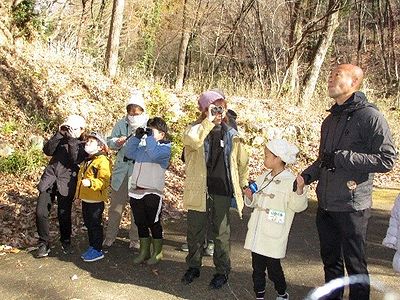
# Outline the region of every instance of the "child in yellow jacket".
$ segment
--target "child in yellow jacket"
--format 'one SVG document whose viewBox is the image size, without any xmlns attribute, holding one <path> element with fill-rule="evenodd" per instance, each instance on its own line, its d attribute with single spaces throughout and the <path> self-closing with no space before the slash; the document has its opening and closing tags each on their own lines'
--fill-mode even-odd
<svg viewBox="0 0 400 300">
<path fill-rule="evenodd" d="M 111 170 L 111 164 L 107 154 L 108 149 L 105 141 L 97 132 L 93 132 L 87 136 L 87 140 L 85 146 L 85 151 L 89 154 L 88 158 L 81 164 L 78 176 L 78 182 L 77 186 L 76 197 L 82 201 L 82 210 L 84 222 L 88 230 L 89 244 L 89 248 L 80 257 L 86 262 L 93 262 L 105 258 L 102 250 L 103 236 L 102 216 L 104 209 L 104 202 L 108 197 L 108 188 L 110 184 Z"/>
</svg>

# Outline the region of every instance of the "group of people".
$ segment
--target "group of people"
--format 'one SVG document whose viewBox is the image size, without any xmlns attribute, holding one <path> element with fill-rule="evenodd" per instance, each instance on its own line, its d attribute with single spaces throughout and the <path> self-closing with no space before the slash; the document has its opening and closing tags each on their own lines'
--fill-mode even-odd
<svg viewBox="0 0 400 300">
<path fill-rule="evenodd" d="M 140 252 L 133 262 L 138 263 L 145 261 L 149 264 L 155 264 L 162 259 L 162 238 L 161 213 L 164 183 L 164 174 L 169 164 L 171 153 L 171 144 L 167 137 L 168 128 L 166 123 L 162 118 L 156 117 L 150 119 L 145 112 L 144 97 L 139 93 L 134 93 L 127 103 L 127 115 L 115 125 L 110 136 L 105 140 L 98 132 L 84 133 L 86 123 L 83 117 L 76 115 L 70 115 L 44 146 L 44 153 L 52 157 L 38 184 L 39 192 L 36 214 L 36 220 L 39 237 L 39 244 L 36 256 L 39 258 L 46 257 L 50 251 L 49 224 L 49 215 L 53 201 L 57 200 L 61 244 L 63 252 L 67 254 L 72 253 L 71 240 L 71 209 L 74 201 L 81 202 L 83 219 L 88 232 L 89 247 L 81 256 L 85 262 L 92 262 L 104 258 L 103 247 L 110 247 L 116 239 L 123 211 L 129 199 L 136 227 L 131 225 L 130 234 L 130 247 L 137 248 L 138 236 L 140 241 Z M 109 220 L 104 240 L 102 222 L 105 203 L 109 196 L 109 186 L 111 185 Z M 117 151 L 117 155 L 113 168 L 110 158 L 110 149 Z M 149 251 L 153 244 L 153 252 Z"/>
<path fill-rule="evenodd" d="M 287 285 L 281 263 L 286 254 L 289 233 L 295 213 L 307 209 L 307 185 L 317 180 L 318 207 L 316 221 L 320 242 L 320 250 L 326 282 L 344 276 L 346 267 L 347 275 L 362 274 L 367 278 L 366 282 L 350 286 L 350 299 L 369 299 L 370 293 L 365 248 L 367 227 L 372 201 L 371 193 L 374 173 L 391 171 L 396 158 L 396 152 L 386 120 L 374 105 L 368 102 L 364 94 L 359 91 L 363 78 L 363 71 L 355 65 L 345 64 L 333 68 L 328 83 L 328 95 L 335 101 L 322 125 L 319 155 L 313 164 L 296 177 L 286 166 L 295 163 L 299 148 L 283 139 L 274 139 L 266 143 L 264 149 L 264 164 L 266 171 L 254 181 L 249 181 L 248 152 L 237 130 L 235 113 L 229 109 L 224 94 L 218 90 L 210 90 L 201 94 L 198 100 L 200 117 L 187 127 L 183 134 L 184 151 L 183 156 L 186 174 L 183 196 L 184 205 L 187 210 L 187 269 L 180 281 L 187 285 L 191 284 L 200 274 L 206 241 L 213 240 L 213 260 L 216 271 L 208 286 L 217 290 L 227 283 L 231 269 L 230 252 L 230 210 L 234 208 L 240 216 L 245 205 L 252 208 L 244 248 L 251 251 L 253 274 L 253 286 L 256 299 L 265 299 L 266 275 L 274 284 L 277 300 L 289 299 Z M 85 122 L 82 117 L 72 115 L 60 126 L 59 131 L 44 145 L 44 152 L 51 157 L 39 184 L 39 196 L 37 206 L 37 225 L 39 236 L 38 258 L 47 256 L 50 250 L 48 218 L 52 203 L 57 199 L 61 246 L 65 253 L 71 253 L 71 209 L 74 199 L 81 201 L 84 223 L 88 230 L 89 247 L 81 256 L 84 261 L 91 262 L 104 258 L 102 247 L 110 247 L 116 239 L 123 210 L 129 199 L 136 227 L 132 225 L 129 234 L 132 247 L 136 248 L 139 237 L 139 254 L 134 258 L 133 263 L 157 264 L 162 258 L 163 230 L 160 220 L 165 176 L 171 154 L 171 146 L 165 121 L 159 117 L 149 118 L 146 113 L 143 95 L 136 93 L 128 100 L 127 115 L 114 126 L 111 136 L 105 140 L 96 132 L 84 135 Z M 103 240 L 102 215 L 109 185 L 111 190 L 108 226 Z M 391 221 L 392 228 L 384 244 L 397 248 L 400 232 L 397 223 Z M 343 299 L 343 288 L 337 288 L 326 299 Z M 110 148 L 118 152 L 112 169 L 108 153 Z"/>
</svg>

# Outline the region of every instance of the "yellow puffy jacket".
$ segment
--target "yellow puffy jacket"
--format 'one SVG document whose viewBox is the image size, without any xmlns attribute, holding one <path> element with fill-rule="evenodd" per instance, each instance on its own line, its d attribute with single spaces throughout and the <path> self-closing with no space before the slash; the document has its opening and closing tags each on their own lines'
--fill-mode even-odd
<svg viewBox="0 0 400 300">
<path fill-rule="evenodd" d="M 78 176 L 78 180 L 76 192 L 76 197 L 83 200 L 87 202 L 97 202 L 106 201 L 108 198 L 108 189 L 110 185 L 111 169 L 111 162 L 107 156 L 101 154 L 94 157 L 90 160 L 86 160 L 81 164 Z M 90 179 L 91 184 L 88 188 L 82 185 L 82 179 Z"/>
<path fill-rule="evenodd" d="M 206 211 L 207 183 L 207 171 L 205 157 L 204 141 L 209 133 L 215 125 L 206 118 L 200 123 L 188 126 L 184 133 L 183 141 L 185 148 L 184 154 L 185 156 L 185 165 L 186 177 L 184 185 L 184 196 L 183 194 L 184 207 L 189 210 L 201 211 L 202 212 Z M 244 204 L 242 192 L 242 187 L 246 186 L 248 182 L 249 171 L 248 166 L 248 153 L 245 148 L 245 146 L 241 141 L 240 137 L 236 134 L 232 138 L 232 143 L 229 157 L 230 165 L 230 172 L 236 204 L 234 207 L 238 211 L 240 218 L 242 215 L 242 211 Z"/>
</svg>

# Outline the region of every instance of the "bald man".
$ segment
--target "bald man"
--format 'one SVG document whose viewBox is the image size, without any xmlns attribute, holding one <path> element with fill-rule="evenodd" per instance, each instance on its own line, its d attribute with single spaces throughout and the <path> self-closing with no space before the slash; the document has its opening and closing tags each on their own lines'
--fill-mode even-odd
<svg viewBox="0 0 400 300">
<path fill-rule="evenodd" d="M 358 300 L 369 299 L 370 291 L 365 249 L 367 227 L 372 203 L 372 189 L 374 173 L 381 173 L 390 171 L 393 167 L 396 156 L 396 152 L 388 125 L 383 116 L 373 104 L 368 103 L 366 97 L 362 92 L 358 91 L 363 81 L 363 71 L 359 67 L 349 64 L 338 65 L 331 73 L 328 82 L 328 95 L 337 102 L 329 109 L 330 113 L 322 123 L 319 153 L 317 160 L 298 177 L 307 184 L 318 180 L 317 189 L 318 206 L 316 221 L 320 242 L 320 253 L 324 265 L 325 281 L 329 282 L 333 279 L 343 277 L 345 267 L 348 275 L 362 274 L 365 284 L 351 284 L 349 298 Z M 343 299 L 343 289 L 337 289 L 326 299 Z"/>
</svg>

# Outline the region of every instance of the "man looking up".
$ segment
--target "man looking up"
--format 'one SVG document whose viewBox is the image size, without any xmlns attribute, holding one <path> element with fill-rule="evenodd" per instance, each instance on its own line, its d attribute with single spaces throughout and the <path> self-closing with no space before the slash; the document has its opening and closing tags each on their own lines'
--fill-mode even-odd
<svg viewBox="0 0 400 300">
<path fill-rule="evenodd" d="M 363 274 L 365 283 L 351 285 L 349 299 L 356 300 L 369 299 L 370 291 L 365 249 L 367 227 L 372 203 L 372 189 L 374 173 L 382 173 L 390 171 L 393 167 L 396 156 L 396 152 L 388 125 L 383 115 L 378 110 L 376 106 L 368 102 L 365 95 L 359 89 L 363 80 L 363 72 L 360 67 L 349 64 L 343 64 L 334 68 L 330 75 L 328 82 L 328 95 L 337 102 L 327 111 L 331 112 L 322 123 L 319 153 L 317 160 L 300 175 L 300 180 L 304 180 L 306 185 L 318 180 L 317 188 L 318 208 L 316 218 L 316 223 L 320 241 L 320 254 L 324 265 L 325 283 L 337 278 L 344 277 L 344 267 L 349 275 Z M 332 292 L 328 299 L 343 299 L 343 287 Z"/>
</svg>

